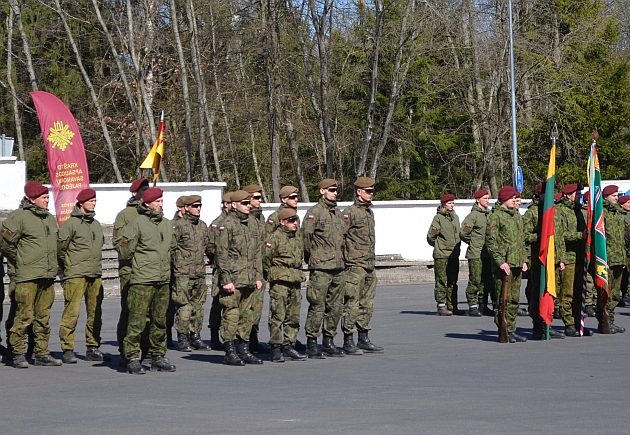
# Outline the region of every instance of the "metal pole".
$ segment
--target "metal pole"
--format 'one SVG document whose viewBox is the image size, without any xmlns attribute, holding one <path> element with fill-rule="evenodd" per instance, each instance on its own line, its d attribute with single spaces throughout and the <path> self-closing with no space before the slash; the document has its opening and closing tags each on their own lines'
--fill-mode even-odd
<svg viewBox="0 0 630 435">
<path fill-rule="evenodd" d="M 512 135 L 513 157 L 513 176 L 514 184 L 516 184 L 517 171 L 518 165 L 518 151 L 516 125 L 516 108 L 515 85 L 514 49 L 513 38 L 513 28 L 512 5 L 512 0 L 508 0 L 509 18 L 509 32 L 510 54 L 510 72 L 511 94 L 512 124 Z"/>
</svg>

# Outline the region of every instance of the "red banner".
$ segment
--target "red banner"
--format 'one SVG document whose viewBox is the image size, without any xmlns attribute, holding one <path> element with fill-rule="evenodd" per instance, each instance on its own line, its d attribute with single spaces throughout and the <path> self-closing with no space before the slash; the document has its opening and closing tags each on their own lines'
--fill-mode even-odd
<svg viewBox="0 0 630 435">
<path fill-rule="evenodd" d="M 76 196 L 83 189 L 89 187 L 89 175 L 83 142 L 75 119 L 64 103 L 55 96 L 49 93 L 40 91 L 30 93 L 35 106 L 47 154 L 48 166 L 54 198 L 57 221 L 61 225 L 70 215 L 76 202 Z"/>
</svg>

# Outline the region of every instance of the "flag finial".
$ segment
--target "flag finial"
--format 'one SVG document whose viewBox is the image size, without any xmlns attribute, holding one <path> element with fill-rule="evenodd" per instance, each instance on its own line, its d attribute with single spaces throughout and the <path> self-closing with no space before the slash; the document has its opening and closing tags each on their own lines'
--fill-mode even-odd
<svg viewBox="0 0 630 435">
<path fill-rule="evenodd" d="M 558 140 L 559 136 L 558 131 L 557 124 L 554 122 L 550 137 L 551 139 L 554 143 Z"/>
</svg>

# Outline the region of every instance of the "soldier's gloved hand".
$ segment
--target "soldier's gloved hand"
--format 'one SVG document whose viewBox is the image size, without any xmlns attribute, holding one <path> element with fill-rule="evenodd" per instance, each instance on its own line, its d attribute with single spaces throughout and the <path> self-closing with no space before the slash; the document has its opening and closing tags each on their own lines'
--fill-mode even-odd
<svg viewBox="0 0 630 435">
<path fill-rule="evenodd" d="M 500 269 L 507 275 L 509 276 L 511 274 L 511 270 L 509 264 L 506 262 L 505 262 L 500 265 Z"/>
<path fill-rule="evenodd" d="M 525 272 L 529 269 L 529 266 L 527 262 L 525 262 L 522 267 L 522 271 Z"/>
<path fill-rule="evenodd" d="M 559 269 L 562 271 L 566 270 L 565 269 L 565 264 L 562 262 L 560 262 L 559 265 Z"/>
<path fill-rule="evenodd" d="M 233 283 L 228 283 L 230 284 L 225 284 L 223 287 L 224 291 L 225 291 L 228 293 L 234 293 L 235 291 L 235 287 Z"/>
<path fill-rule="evenodd" d="M 262 281 L 256 281 L 256 289 L 260 289 L 262 286 Z"/>
</svg>

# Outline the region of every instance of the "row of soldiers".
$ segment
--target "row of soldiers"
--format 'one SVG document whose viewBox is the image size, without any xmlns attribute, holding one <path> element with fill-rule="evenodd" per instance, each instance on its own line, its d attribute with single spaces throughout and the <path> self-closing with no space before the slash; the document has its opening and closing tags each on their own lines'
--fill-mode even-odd
<svg viewBox="0 0 630 435">
<path fill-rule="evenodd" d="M 297 360 L 384 351 L 369 340 L 369 333 L 376 287 L 374 218 L 371 208 L 375 180 L 362 176 L 355 181 L 355 203 L 342 212 L 337 207 L 338 182 L 326 178 L 319 183 L 320 200 L 307 213 L 301 228 L 297 213 L 298 193 L 294 186 L 284 186 L 280 192 L 281 207 L 265 220 L 261 211 L 262 189 L 256 184 L 225 194 L 222 199 L 222 214 L 208 227 L 200 218 L 202 203 L 199 195 L 181 196 L 177 203 L 178 211 L 172 221 L 163 216 L 163 190 L 150 186 L 146 178 L 135 180 L 130 186 L 131 198 L 115 219 L 112 242 L 118 254 L 121 302 L 117 333 L 121 366 L 134 375 L 145 373 L 141 357 L 149 355 L 153 371 L 175 371 L 176 367 L 166 358 L 168 334 L 174 323 L 177 334 L 177 348 L 184 352 L 210 349 L 200 337 L 207 294 L 205 275 L 207 260 L 213 267 L 210 317 L 211 347 L 225 349 L 224 363 L 230 365 L 261 364 L 262 360 L 251 352 L 250 343 L 258 348 L 258 326 L 262 315 L 265 284 L 269 283 L 270 305 L 269 318 L 271 361 Z M 28 337 L 33 337 L 34 365 L 53 366 L 76 363 L 75 334 L 82 299 L 86 305 L 86 361 L 103 361 L 105 357 L 100 350 L 101 308 L 103 293 L 101 260 L 104 238 L 100 223 L 95 219 L 96 193 L 93 189 L 81 190 L 70 218 L 58 230 L 55 218 L 48 211 L 49 193 L 45 186 L 29 180 L 20 207 L 8 216 L 1 228 L 0 252 L 6 256 L 10 281 L 11 312 L 7 324 L 8 355 L 16 368 L 27 368 Z M 60 272 L 64 293 L 64 308 L 59 330 L 63 358 L 57 359 L 49 354 L 50 312 L 54 297 L 54 280 Z M 305 280 L 302 263 L 308 264 L 309 278 L 306 294 L 309 304 L 305 327 L 307 339 L 305 355 L 295 349 L 300 320 L 301 286 Z M 343 348 L 335 347 L 334 340 L 340 320 L 344 336 Z M 316 341 L 323 334 L 322 347 Z"/>
<path fill-rule="evenodd" d="M 536 194 L 523 216 L 519 213 L 520 193 L 510 185 L 500 188 L 497 202 L 490 208 L 488 191 L 481 189 L 474 193 L 475 203 L 461 225 L 454 209 L 455 196 L 447 193 L 441 197 L 441 203 L 427 233 L 427 241 L 434 249 L 435 297 L 438 315 L 445 316 L 464 313 L 457 309 L 457 283 L 459 268 L 460 245 L 462 241 L 468 244 L 466 255 L 470 272 L 466 292 L 470 316 L 493 315 L 500 331 L 503 322 L 507 322 L 508 342 L 524 342 L 527 338 L 516 333 L 516 318 L 519 313 L 521 278 L 525 272 L 528 276 L 526 291 L 529 313 L 533 323 L 533 339 L 544 338 L 544 323 L 539 313 L 541 263 L 538 257 L 542 225 L 542 211 L 545 183 L 538 183 Z M 610 295 L 596 294 L 591 274 L 585 271 L 585 251 L 587 208 L 579 199 L 580 185 L 569 184 L 562 187 L 555 197 L 554 231 L 555 277 L 557 288 L 554 317 L 561 319 L 564 325 L 564 331 L 549 330 L 551 338 L 580 337 L 582 315 L 597 317 L 599 333 L 623 333 L 626 329 L 615 324 L 615 309 L 620 302 L 622 278 L 627 273 L 630 260 L 630 196 L 619 196 L 617 185 L 610 185 L 602 189 Z M 592 331 L 583 328 L 584 335 L 591 335 Z"/>
</svg>

